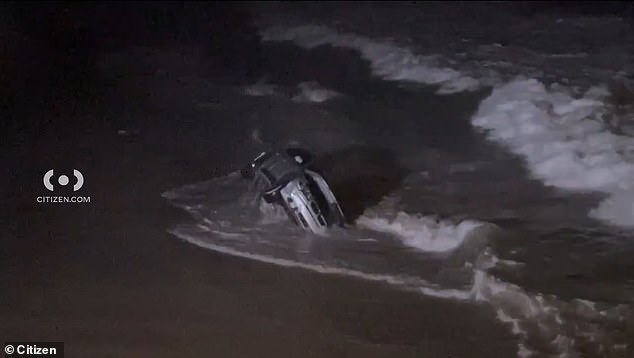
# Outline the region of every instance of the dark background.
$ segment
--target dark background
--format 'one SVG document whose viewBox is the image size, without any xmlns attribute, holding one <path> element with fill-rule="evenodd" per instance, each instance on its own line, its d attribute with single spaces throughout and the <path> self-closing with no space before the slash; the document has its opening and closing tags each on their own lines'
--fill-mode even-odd
<svg viewBox="0 0 634 358">
<path fill-rule="evenodd" d="M 0 94 L 2 110 L 7 112 L 1 125 L 6 127 L 4 131 L 17 129 L 25 124 L 45 125 L 37 114 L 54 111 L 56 106 L 68 106 L 98 97 L 104 80 L 98 70 L 98 61 L 103 55 L 135 46 L 160 47 L 195 45 L 203 49 L 204 54 L 210 59 L 208 69 L 210 74 L 224 73 L 226 77 L 253 77 L 257 71 L 258 37 L 244 3 L 119 2 L 98 3 L 94 2 L 10 2 L 3 4 L 0 31 L 2 45 L 0 66 L 1 82 Z M 64 123 L 54 123 L 54 127 L 64 127 Z"/>
<path fill-rule="evenodd" d="M 50 111 L 54 103 L 82 100 L 96 96 L 101 80 L 96 65 L 101 55 L 133 46 L 166 46 L 192 45 L 201 46 L 209 59 L 209 74 L 215 76 L 256 78 L 261 65 L 259 55 L 259 39 L 252 20 L 248 2 L 144 2 L 6 2 L 1 5 L 0 28 L 0 84 L 0 105 L 5 114 L 2 126 L 15 127 L 27 113 Z M 582 2 L 550 1 L 546 2 L 497 2 L 496 4 L 528 17 L 547 12 L 575 13 L 580 14 L 634 16 L 634 5 L 629 2 Z M 436 3 L 423 3 L 418 6 L 440 6 Z M 465 6 L 465 2 L 456 2 L 455 6 Z M 487 2 L 488 10 L 493 3 Z M 27 116 L 33 121 L 35 116 Z"/>
</svg>

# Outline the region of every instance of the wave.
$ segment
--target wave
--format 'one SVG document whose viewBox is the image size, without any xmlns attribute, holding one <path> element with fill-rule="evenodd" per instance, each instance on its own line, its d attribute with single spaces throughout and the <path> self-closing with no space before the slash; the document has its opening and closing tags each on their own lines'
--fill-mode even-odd
<svg viewBox="0 0 634 358">
<path fill-rule="evenodd" d="M 469 219 L 453 224 L 451 220 L 440 220 L 435 217 L 401 212 L 386 218 L 385 212 L 377 212 L 375 207 L 357 220 L 357 225 L 393 235 L 406 245 L 421 251 L 448 252 L 450 256 L 445 259 L 445 266 L 468 267 L 472 285 L 460 295 L 448 297 L 475 302 L 485 302 L 493 307 L 499 320 L 510 325 L 512 332 L 519 338 L 518 357 L 527 357 L 544 353 L 562 356 L 574 356 L 583 351 L 599 355 L 621 356 L 627 354 L 627 337 L 624 332 L 632 313 L 627 305 L 600 305 L 594 302 L 581 299 L 563 300 L 554 295 L 531 292 L 518 285 L 503 280 L 490 273 L 496 270 L 517 270 L 524 267 L 524 263 L 497 258 L 491 247 L 494 236 L 504 236 L 499 227 L 488 223 Z"/>
<path fill-rule="evenodd" d="M 634 226 L 634 138 L 615 135 L 606 128 L 603 118 L 607 110 L 605 99 L 609 93 L 601 87 L 590 88 L 581 98 L 575 98 L 560 89 L 549 89 L 537 80 L 520 78 L 494 88 L 491 95 L 482 102 L 472 121 L 474 126 L 487 130 L 488 137 L 505 145 L 513 152 L 524 157 L 532 174 L 547 185 L 570 190 L 595 191 L 606 193 L 608 197 L 595 209 L 590 212 L 591 216 L 622 226 Z"/>
<path fill-rule="evenodd" d="M 490 139 L 504 145 L 512 152 L 523 157 L 531 174 L 546 185 L 573 191 L 590 191 L 606 193 L 606 199 L 588 215 L 616 225 L 634 226 L 634 139 L 612 134 L 602 118 L 609 110 L 607 103 L 609 91 L 600 86 L 590 88 L 581 96 L 572 96 L 576 89 L 557 84 L 548 88 L 537 79 L 515 78 L 504 82 L 494 79 L 503 77 L 494 73 L 488 78 L 474 78 L 469 74 L 436 65 L 432 56 L 418 55 L 387 40 L 375 40 L 352 34 L 339 33 L 327 27 L 310 25 L 284 28 L 277 26 L 260 29 L 265 41 L 289 41 L 306 48 L 327 45 L 357 49 L 362 57 L 370 62 L 374 74 L 382 79 L 413 82 L 438 86 L 437 94 L 446 94 L 474 90 L 490 84 L 493 88 L 490 95 L 480 103 L 477 113 L 471 118 L 472 126 L 483 130 Z M 504 261 L 495 256 L 490 245 L 484 245 L 468 256 L 476 259 L 457 262 L 471 269 L 472 285 L 461 299 L 488 303 L 495 309 L 499 320 L 509 323 L 519 339 L 518 356 L 525 356 L 540 353 L 562 356 L 578 356 L 588 352 L 598 355 L 625 356 L 629 351 L 626 325 L 632 314 L 626 305 L 606 305 L 579 299 L 565 300 L 556 296 L 534 292 L 496 277 L 492 272 L 497 268 L 522 267 L 520 263 Z M 370 229 L 397 237 L 403 244 L 425 252 L 449 253 L 450 258 L 471 241 L 466 238 L 482 226 L 469 221 L 457 225 L 430 217 L 400 212 L 387 216 L 383 213 L 364 214 L 357 222 L 359 229 Z"/>
<path fill-rule="evenodd" d="M 420 215 L 411 215 L 400 211 L 393 219 L 382 217 L 375 215 L 364 215 L 357 219 L 356 224 L 360 227 L 369 229 L 394 235 L 400 238 L 405 245 L 416 248 L 423 251 L 442 252 L 453 250 L 460 245 L 469 232 L 482 224 L 476 221 L 465 220 L 456 225 L 447 220 L 440 220 L 434 217 L 428 217 Z"/>
<path fill-rule="evenodd" d="M 559 84 L 548 90 L 540 80 L 519 78 L 503 83 L 496 83 L 490 96 L 485 99 L 472 119 L 472 125 L 487 130 L 490 138 L 507 146 L 511 151 L 524 157 L 532 174 L 546 184 L 565 189 L 604 192 L 608 197 L 589 215 L 613 224 L 630 227 L 634 224 L 634 138 L 612 134 L 602 118 L 608 110 L 606 102 L 610 92 L 601 86 L 591 88 L 580 99 L 570 95 L 571 89 Z M 375 40 L 361 36 L 340 33 L 325 26 L 306 25 L 288 28 L 273 26 L 261 29 L 262 38 L 266 41 L 292 41 L 301 47 L 310 48 L 325 44 L 355 49 L 371 63 L 374 74 L 384 79 L 407 81 L 440 86 L 437 93 L 446 94 L 476 89 L 492 81 L 486 78 L 474 78 L 467 74 L 448 68 L 434 65 L 433 56 L 421 56 L 387 41 Z"/>
<path fill-rule="evenodd" d="M 350 48 L 358 50 L 363 58 L 369 61 L 374 74 L 386 80 L 401 80 L 417 82 L 439 86 L 438 93 L 445 94 L 460 92 L 467 90 L 471 91 L 480 88 L 480 82 L 472 77 L 468 76 L 449 68 L 435 65 L 433 57 L 424 57 L 390 43 L 376 42 L 368 38 L 353 35 L 341 34 L 325 26 L 307 25 L 292 28 L 278 27 L 269 27 L 261 31 L 262 39 L 266 41 L 291 41 L 304 48 L 311 48 L 326 44 L 334 46 Z"/>
<path fill-rule="evenodd" d="M 471 220 L 457 221 L 396 211 L 397 201 L 394 196 L 386 198 L 376 206 L 367 209 L 357 221 L 356 227 L 330 233 L 329 237 L 313 238 L 298 231 L 276 211 L 267 206 L 261 206 L 254 213 L 240 194 L 246 190 L 245 184 L 233 173 L 224 177 L 183 187 L 164 193 L 163 197 L 190 213 L 195 219 L 194 223 L 180 225 L 170 231 L 178 238 L 206 249 L 275 265 L 302 269 L 323 274 L 344 276 L 384 283 L 399 289 L 417 292 L 427 296 L 469 302 L 484 302 L 493 307 L 499 320 L 509 324 L 513 333 L 519 338 L 518 355 L 524 357 L 536 352 L 572 356 L 582 351 L 616 355 L 624 354 L 628 348 L 625 328 L 631 313 L 626 305 L 604 306 L 585 300 L 563 300 L 555 296 L 532 292 L 497 277 L 492 273 L 499 269 L 517 270 L 524 268 L 524 263 L 499 259 L 492 249 L 496 238 L 503 240 L 505 236 L 501 229 L 493 224 Z M 389 238 L 415 250 L 410 256 L 391 244 Z M 440 255 L 440 270 L 428 269 L 427 262 L 434 261 L 434 255 Z M 455 277 L 457 273 L 468 277 L 457 284 L 445 279 Z M 398 253 L 398 261 L 386 259 L 390 252 Z"/>
</svg>

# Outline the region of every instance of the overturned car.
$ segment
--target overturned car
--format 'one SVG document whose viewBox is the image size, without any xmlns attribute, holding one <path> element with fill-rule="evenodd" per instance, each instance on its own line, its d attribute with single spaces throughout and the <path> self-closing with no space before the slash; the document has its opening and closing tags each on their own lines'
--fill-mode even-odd
<svg viewBox="0 0 634 358">
<path fill-rule="evenodd" d="M 318 234 L 324 234 L 329 227 L 338 226 L 343 227 L 345 223 L 343 212 L 332 191 L 323 177 L 315 171 L 308 168 L 312 157 L 308 152 L 297 149 L 288 149 L 283 151 L 274 151 L 264 152 L 259 155 L 247 166 L 241 170 L 242 177 L 252 180 L 252 188 L 256 194 L 256 202 L 263 200 L 267 203 L 281 206 L 285 211 L 292 222 L 306 230 Z"/>
</svg>

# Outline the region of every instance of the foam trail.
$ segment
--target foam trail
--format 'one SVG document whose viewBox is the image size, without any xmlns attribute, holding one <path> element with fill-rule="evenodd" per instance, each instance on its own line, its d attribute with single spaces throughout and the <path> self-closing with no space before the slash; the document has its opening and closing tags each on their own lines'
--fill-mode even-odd
<svg viewBox="0 0 634 358">
<path fill-rule="evenodd" d="M 211 229 L 202 224 L 197 226 L 182 226 L 170 231 L 177 237 L 192 244 L 221 253 L 284 267 L 297 268 L 323 274 L 349 277 L 386 284 L 405 290 L 422 294 L 431 297 L 464 301 L 485 302 L 494 308 L 499 320 L 510 325 L 512 332 L 521 340 L 518 344 L 518 357 L 529 357 L 542 352 L 552 352 L 555 356 L 568 357 L 577 357 L 581 348 L 586 349 L 590 346 L 597 351 L 618 356 L 628 349 L 627 337 L 619 337 L 621 317 L 629 317 L 629 309 L 622 305 L 601 310 L 592 302 L 583 300 L 563 301 L 554 296 L 531 293 L 521 287 L 501 280 L 487 272 L 497 264 L 504 263 L 492 254 L 491 250 L 487 248 L 478 256 L 474 272 L 473 283 L 469 289 L 449 289 L 416 277 L 397 275 L 370 273 L 344 267 L 317 263 L 310 263 L 249 252 L 245 250 L 217 244 L 204 238 L 209 234 L 231 239 L 245 234 L 227 233 Z M 611 327 L 618 332 L 605 332 L 605 327 Z M 537 337 L 546 343 L 536 343 Z M 571 321 L 571 315 L 578 317 Z M 610 346 L 608 342 L 617 342 Z"/>
<path fill-rule="evenodd" d="M 262 39 L 266 41 L 292 41 L 303 48 L 311 48 L 322 45 L 328 44 L 333 46 L 350 48 L 358 50 L 363 58 L 369 61 L 374 74 L 386 80 L 403 80 L 440 86 L 437 92 L 441 94 L 447 94 L 478 89 L 480 85 L 479 81 L 450 68 L 440 67 L 434 64 L 432 58 L 414 54 L 410 50 L 401 48 L 388 41 L 378 42 L 365 37 L 347 34 L 340 34 L 326 26 L 308 25 L 288 28 L 273 26 L 261 30 Z"/>
<path fill-rule="evenodd" d="M 622 226 L 634 226 L 634 158 L 629 157 L 634 149 L 634 138 L 614 135 L 605 128 L 602 117 L 606 111 L 604 97 L 608 94 L 599 88 L 590 89 L 583 98 L 574 98 L 561 91 L 549 90 L 536 79 L 517 79 L 494 89 L 491 95 L 482 102 L 472 121 L 475 126 L 488 130 L 488 136 L 506 145 L 511 151 L 524 157 L 533 175 L 548 185 L 566 189 L 604 192 L 610 196 L 589 214 L 595 217 Z"/>
<path fill-rule="evenodd" d="M 457 288 L 445 287 L 439 283 L 415 275 L 393 273 L 389 271 L 372 273 L 362 269 L 349 267 L 343 262 L 333 259 L 328 255 L 321 257 L 310 255 L 310 249 L 302 250 L 302 258 L 279 256 L 276 250 L 268 250 L 277 244 L 268 243 L 266 236 L 253 241 L 243 239 L 252 237 L 259 226 L 248 228 L 223 225 L 224 216 L 217 214 L 212 219 L 201 215 L 209 212 L 198 203 L 207 202 L 208 198 L 198 194 L 211 192 L 206 185 L 166 193 L 162 195 L 190 212 L 197 220 L 198 224 L 182 225 L 171 231 L 176 237 L 200 247 L 230 255 L 285 267 L 298 268 L 323 274 L 343 276 L 387 284 L 397 288 L 419 293 L 427 296 L 469 302 L 485 302 L 493 307 L 499 320 L 509 324 L 513 333 L 519 338 L 518 354 L 521 358 L 536 353 L 550 352 L 562 356 L 573 356 L 589 347 L 600 352 L 611 352 L 618 356 L 624 350 L 629 349 L 626 338 L 622 337 L 622 320 L 632 316 L 627 309 L 619 306 L 600 309 L 592 302 L 580 300 L 564 301 L 554 296 L 530 292 L 519 286 L 494 277 L 491 269 L 498 265 L 521 267 L 517 262 L 497 258 L 488 246 L 491 235 L 495 235 L 496 226 L 483 222 L 465 221 L 453 225 L 449 220 L 437 220 L 431 217 L 395 212 L 394 202 L 388 198 L 375 207 L 367 210 L 358 221 L 358 226 L 386 233 L 418 251 L 451 253 L 443 262 L 451 273 L 458 269 L 472 279 Z M 282 218 L 267 207 L 262 207 L 263 222 L 276 221 Z M 286 237 L 293 242 L 297 242 L 297 237 Z M 278 242 L 283 236 L 276 235 L 274 241 Z M 593 342 L 586 337 L 597 337 Z M 613 347 L 608 342 L 616 342 Z"/>
<path fill-rule="evenodd" d="M 434 217 L 408 214 L 401 212 L 389 214 L 394 205 L 393 200 L 387 199 L 374 208 L 368 210 L 356 221 L 359 227 L 387 233 L 397 238 L 406 245 L 425 252 L 449 252 L 457 257 L 457 267 L 470 267 L 472 278 L 471 290 L 465 299 L 475 302 L 485 302 L 494 308 L 498 320 L 510 325 L 512 333 L 519 338 L 517 355 L 522 358 L 549 352 L 562 357 L 575 357 L 583 350 L 592 349 L 600 352 L 618 355 L 628 348 L 626 338 L 618 331 L 621 320 L 631 316 L 628 308 L 620 305 L 599 309 L 595 303 L 579 299 L 564 301 L 553 295 L 530 292 L 520 286 L 500 279 L 491 274 L 492 269 L 500 266 L 518 268 L 524 267 L 523 263 L 497 258 L 487 242 L 501 229 L 494 225 L 469 219 L 456 224 L 448 220 L 439 220 Z M 473 252 L 475 256 L 472 263 L 465 252 Z M 608 344 L 615 339 L 620 343 L 614 347 Z M 606 329 L 611 324 L 615 329 Z"/>
<path fill-rule="evenodd" d="M 293 101 L 303 103 L 321 103 L 340 96 L 338 92 L 321 87 L 317 82 L 311 82 L 303 82 L 297 85 L 299 93 L 292 98 Z"/>
<path fill-rule="evenodd" d="M 488 248 L 479 258 L 471 294 L 472 300 L 486 302 L 495 308 L 498 320 L 510 324 L 514 334 L 520 338 L 518 346 L 518 357 L 529 357 L 547 352 L 553 356 L 568 357 L 580 357 L 582 352 L 593 352 L 599 356 L 624 356 L 628 347 L 628 337 L 623 327 L 627 318 L 631 316 L 631 309 L 623 304 L 600 309 L 595 302 L 579 299 L 564 301 L 555 296 L 529 292 L 520 286 L 500 280 L 487 272 L 499 262 Z"/>
<path fill-rule="evenodd" d="M 279 258 L 243 251 L 229 247 L 215 244 L 200 239 L 193 235 L 190 235 L 184 230 L 175 229 L 170 232 L 179 238 L 185 241 L 203 248 L 230 255 L 284 267 L 298 268 L 324 274 L 344 276 L 351 277 L 374 282 L 380 282 L 395 286 L 412 291 L 419 292 L 432 297 L 466 300 L 470 297 L 470 292 L 465 290 L 449 289 L 444 289 L 434 284 L 418 278 L 393 276 L 385 274 L 373 274 L 351 269 L 340 267 L 335 267 L 295 261 L 289 259 Z M 210 233 L 223 236 L 222 232 L 211 231 Z"/>
<path fill-rule="evenodd" d="M 476 221 L 464 221 L 456 225 L 448 221 L 439 220 L 434 217 L 429 217 L 418 215 L 410 215 L 400 211 L 393 220 L 373 215 L 363 215 L 357 219 L 357 226 L 394 235 L 399 238 L 406 245 L 424 251 L 440 252 L 449 251 L 454 249 L 461 244 L 469 232 L 482 224 Z"/>
</svg>

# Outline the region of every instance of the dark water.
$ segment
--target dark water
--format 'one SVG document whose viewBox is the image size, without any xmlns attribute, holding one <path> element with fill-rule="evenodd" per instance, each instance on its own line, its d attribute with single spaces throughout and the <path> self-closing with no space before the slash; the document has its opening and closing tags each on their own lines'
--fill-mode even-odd
<svg viewBox="0 0 634 358">
<path fill-rule="evenodd" d="M 587 190 L 572 192 L 545 185 L 518 153 L 473 125 L 472 118 L 496 87 L 518 74 L 545 82 L 594 86 L 618 69 L 629 70 L 627 21 L 603 16 L 562 12 L 555 6 L 541 12 L 528 5 L 503 8 L 493 5 L 475 7 L 452 5 L 421 6 L 366 4 L 296 8 L 289 4 L 250 7 L 255 18 L 248 17 L 241 6 L 200 11 L 195 5 L 183 5 L 183 9 L 112 7 L 89 23 L 76 14 L 99 12 L 103 7 L 83 7 L 63 17 L 58 10 L 41 16 L 67 25 L 60 27 L 73 35 L 41 32 L 20 53 L 57 54 L 56 47 L 85 49 L 85 56 L 70 52 L 52 58 L 47 71 L 35 63 L 15 67 L 37 79 L 39 110 L 17 95 L 8 113 L 32 113 L 31 125 L 12 117 L 6 128 L 24 138 L 49 138 L 68 131 L 117 131 L 119 139 L 151 136 L 149 147 L 173 143 L 172 155 L 148 163 L 146 168 L 170 167 L 169 176 L 179 177 L 178 171 L 199 173 L 186 187 L 162 188 L 163 198 L 192 215 L 179 224 L 163 226 L 176 237 L 206 249 L 292 269 L 301 269 L 379 283 L 385 286 L 464 305 L 483 315 L 482 328 L 500 320 L 516 338 L 518 356 L 631 356 L 633 279 L 630 261 L 633 251 L 631 230 L 587 217 L 589 212 L 609 194 Z M 350 226 L 325 238 L 306 236 L 268 208 L 251 208 L 242 197 L 247 185 L 230 174 L 261 149 L 298 144 L 314 152 L 343 207 Z M 485 77 L 479 88 L 442 93 L 416 70 L 428 62 L 407 58 L 399 63 L 403 48 L 424 55 L 440 55 L 431 63 L 466 71 L 475 78 Z M 271 25 L 282 26 L 282 34 L 293 33 L 293 25 L 324 24 L 340 33 L 307 32 L 320 46 L 274 41 L 260 42 L 254 24 L 263 32 Z M 82 124 L 76 116 L 36 118 L 38 111 L 66 111 L 70 103 L 79 108 L 106 98 L 118 109 Z M 310 81 L 339 95 L 323 102 L 297 100 L 301 86 Z M 248 96 L 245 91 L 258 80 L 274 89 L 269 96 Z M 599 29 L 603 35 L 586 35 L 576 38 L 571 28 Z M 16 33 L 23 34 L 38 27 L 15 20 Z M 30 87 L 10 80 L 9 93 L 20 93 Z M 124 11 L 127 27 L 106 25 Z M 390 71 L 381 73 L 380 60 L 368 55 L 386 56 Z M 561 16 L 571 26 L 564 31 L 556 30 Z M 56 133 L 44 136 L 33 129 L 40 125 Z M 140 107 L 132 104 L 150 98 L 154 106 Z M 386 38 L 392 39 L 393 47 L 374 46 Z M 619 66 L 601 54 L 608 47 Z M 338 41 L 343 34 L 355 33 L 345 45 Z M 56 45 L 58 40 L 71 38 L 74 45 Z M 440 345 L 455 345 L 455 338 L 448 337 Z M 60 65 L 74 76 L 60 76 Z M 27 19 L 28 7 L 15 10 Z M 454 312 L 453 321 L 460 325 L 460 312 Z M 60 96 L 45 95 L 61 88 Z M 561 62 L 560 54 L 573 55 Z M 445 324 L 439 319 L 429 325 Z"/>
<path fill-rule="evenodd" d="M 572 193 L 545 186 L 526 168 L 521 159 L 473 128 L 470 121 L 482 101 L 490 95 L 490 88 L 447 95 L 435 94 L 436 88 L 379 79 L 370 44 L 379 44 L 385 36 L 425 54 L 443 54 L 451 59 L 457 58 L 442 50 L 440 40 L 454 41 L 456 34 L 441 33 L 430 42 L 416 36 L 432 25 L 430 14 L 464 12 L 451 6 L 431 9 L 414 8 L 418 15 L 407 14 L 406 20 L 392 26 L 398 15 L 407 13 L 407 7 L 384 7 L 363 6 L 360 12 L 377 20 L 369 24 L 346 7 L 324 9 L 324 13 L 285 12 L 292 15 L 282 20 L 280 8 L 264 16 L 265 27 L 285 22 L 293 25 L 326 24 L 340 30 L 338 34 L 314 28 L 278 30 L 276 37 L 294 39 L 307 50 L 285 44 L 267 43 L 262 50 L 267 61 L 265 82 L 276 85 L 283 95 L 274 97 L 280 107 L 298 83 L 312 81 L 343 96 L 317 105 L 322 115 L 300 118 L 285 112 L 261 123 L 264 141 L 273 145 L 298 144 L 331 157 L 324 161 L 342 204 L 355 219 L 355 227 L 345 233 L 332 232 L 333 241 L 308 239 L 247 224 L 257 222 L 254 218 L 234 219 L 246 209 L 214 201 L 214 190 L 232 191 L 210 182 L 168 194 L 202 220 L 197 228 L 185 227 L 173 231 L 177 236 L 201 246 L 270 263 L 385 282 L 401 288 L 417 288 L 424 294 L 491 304 L 497 311 L 497 318 L 506 323 L 520 339 L 518 354 L 603 355 L 627 356 L 631 334 L 631 277 L 626 269 L 631 250 L 631 230 L 611 227 L 586 216 L 604 197 L 592 192 Z M 525 69 L 536 64 L 529 61 L 510 70 L 528 75 L 563 76 L 556 64 L 537 73 Z M 543 51 L 553 45 L 534 37 L 522 40 Z M 377 40 L 343 38 L 345 29 Z M 618 33 L 618 26 L 607 20 L 597 25 Z M 486 62 L 507 61 L 491 53 Z M 566 19 L 561 21 L 580 21 L 578 27 L 595 20 Z M 486 224 L 475 230 L 468 226 L 473 221 Z M 383 197 L 381 201 L 361 200 L 367 196 Z M 503 23 L 518 15 L 510 13 L 497 24 Z M 607 69 L 595 69 L 596 79 Z M 494 29 L 480 31 L 490 37 Z M 554 11 L 546 17 L 565 15 Z M 565 51 L 573 51 L 574 46 L 568 43 Z M 361 49 L 365 55 L 345 47 Z M 305 41 L 324 45 L 303 45 Z M 234 204 L 240 190 L 235 188 Z M 298 106 L 289 100 L 288 107 Z"/>
<path fill-rule="evenodd" d="M 399 288 L 462 301 L 485 301 L 496 307 L 502 320 L 509 319 L 519 326 L 514 330 L 521 338 L 520 354 L 524 348 L 547 352 L 602 349 L 585 342 L 575 344 L 575 326 L 603 340 L 602 347 L 628 338 L 627 323 L 616 317 L 629 317 L 627 305 L 628 288 L 605 285 L 611 280 L 622 281 L 628 279 L 596 269 L 613 265 L 615 257 L 627 258 L 627 254 L 605 256 L 605 251 L 595 257 L 596 249 L 616 251 L 596 238 L 600 235 L 624 235 L 609 229 L 601 229 L 585 215 L 598 200 L 597 196 L 565 194 L 547 188 L 529 177 L 519 159 L 488 142 L 468 127 L 468 116 L 487 91 L 439 97 L 427 89 L 404 88 L 366 76 L 368 71 L 355 70 L 364 76 L 355 77 L 348 71 L 345 84 L 327 76 L 330 66 L 337 68 L 350 54 L 327 47 L 306 51 L 275 45 L 265 49 L 271 57 L 285 64 L 286 58 L 293 58 L 281 73 L 272 65 L 267 81 L 289 87 L 308 80 L 322 81 L 345 96 L 320 105 L 309 105 L 301 112 L 296 104 L 283 97 L 270 99 L 276 108 L 260 123 L 263 141 L 280 147 L 293 141 L 322 155 L 321 163 L 348 216 L 356 220 L 356 228 L 332 233 L 328 239 L 305 237 L 279 217 L 250 209 L 240 199 L 247 186 L 237 178 L 226 178 L 199 184 L 169 193 L 167 197 L 193 214 L 200 221 L 173 229 L 176 236 L 205 248 L 278 265 L 383 282 Z M 469 230 L 469 219 L 489 223 L 474 231 Z M 347 65 L 368 66 L 357 58 L 349 57 Z M 594 308 L 590 301 L 606 302 L 605 308 Z M 624 347 L 616 343 L 610 346 L 617 353 Z M 558 348 L 553 342 L 571 339 Z M 500 258 L 513 261 L 495 264 Z M 298 75 L 294 80 L 291 74 L 297 68 Z M 606 324 L 614 327 L 604 332 Z"/>
</svg>

